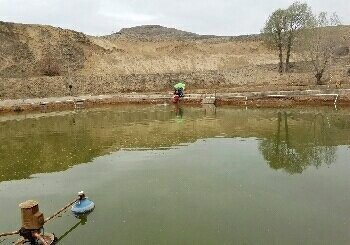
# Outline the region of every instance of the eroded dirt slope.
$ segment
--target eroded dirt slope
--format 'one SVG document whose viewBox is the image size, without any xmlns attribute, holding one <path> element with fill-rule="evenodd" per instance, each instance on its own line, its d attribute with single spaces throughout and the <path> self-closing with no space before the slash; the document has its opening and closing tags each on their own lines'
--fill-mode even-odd
<svg viewBox="0 0 350 245">
<path fill-rule="evenodd" d="M 124 29 L 117 33 L 108 36 L 98 37 L 88 36 L 82 33 L 49 26 L 37 25 L 29 25 L 0 22 L 0 98 L 18 98 L 56 96 L 62 96 L 70 94 L 98 94 L 137 91 L 163 91 L 171 89 L 171 84 L 178 79 L 185 80 L 188 84 L 189 89 L 245 90 L 260 89 L 295 89 L 295 85 L 302 88 L 313 85 L 314 79 L 311 73 L 306 70 L 302 64 L 295 63 L 293 73 L 281 76 L 277 72 L 277 56 L 275 52 L 264 45 L 262 38 L 258 35 L 235 37 L 200 36 L 196 34 L 158 26 L 146 26 Z M 349 83 L 349 76 L 348 71 L 350 62 L 349 53 L 345 51 L 341 53 L 331 68 L 333 80 L 341 80 L 344 86 Z M 336 29 L 341 33 L 350 36 L 350 26 L 343 26 Z M 294 61 L 298 61 L 297 55 L 293 55 Z M 326 75 L 325 81 L 329 81 Z"/>
</svg>

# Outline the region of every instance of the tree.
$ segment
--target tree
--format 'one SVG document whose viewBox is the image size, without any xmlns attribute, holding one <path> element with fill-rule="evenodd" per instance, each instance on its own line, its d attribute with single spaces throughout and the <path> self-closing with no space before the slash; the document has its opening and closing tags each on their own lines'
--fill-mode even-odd
<svg viewBox="0 0 350 245">
<path fill-rule="evenodd" d="M 312 12 L 310 7 L 305 3 L 295 2 L 286 9 L 279 9 L 275 11 L 271 14 L 266 22 L 262 32 L 265 34 L 265 39 L 268 45 L 278 49 L 279 57 L 279 72 L 281 73 L 289 71 L 290 65 L 290 59 L 293 46 L 296 38 L 299 31 L 309 26 L 312 19 Z M 283 51 L 286 51 L 285 69 L 283 69 Z"/>
<path fill-rule="evenodd" d="M 320 85 L 323 76 L 326 70 L 330 65 L 336 51 L 341 45 L 345 39 L 345 36 L 340 36 L 336 29 L 328 28 L 331 26 L 335 26 L 340 24 L 339 18 L 335 12 L 329 18 L 327 12 L 321 12 L 318 16 L 313 17 L 313 22 L 311 27 L 304 30 L 303 31 L 300 36 L 298 46 L 307 64 L 311 64 L 311 68 L 313 72 L 316 79 L 316 83 Z"/>
<path fill-rule="evenodd" d="M 286 17 L 286 11 L 282 9 L 278 9 L 271 14 L 265 24 L 264 28 L 262 32 L 263 32 L 265 36 L 265 40 L 268 45 L 274 48 L 276 47 L 278 49 L 279 59 L 279 73 L 283 74 L 283 50 L 285 35 L 285 31 L 287 27 Z"/>
<path fill-rule="evenodd" d="M 285 71 L 289 73 L 290 65 L 290 59 L 292 48 L 298 33 L 303 29 L 309 27 L 313 22 L 313 15 L 310 7 L 305 3 L 295 2 L 285 10 L 286 16 L 286 60 Z"/>
</svg>

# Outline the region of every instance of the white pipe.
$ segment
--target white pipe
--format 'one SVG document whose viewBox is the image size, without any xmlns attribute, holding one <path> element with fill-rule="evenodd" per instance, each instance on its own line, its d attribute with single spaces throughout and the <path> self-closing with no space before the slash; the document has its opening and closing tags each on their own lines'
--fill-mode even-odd
<svg viewBox="0 0 350 245">
<path fill-rule="evenodd" d="M 336 96 L 335 102 L 334 100 L 334 105 L 336 105 L 339 95 L 338 93 Z"/>
</svg>

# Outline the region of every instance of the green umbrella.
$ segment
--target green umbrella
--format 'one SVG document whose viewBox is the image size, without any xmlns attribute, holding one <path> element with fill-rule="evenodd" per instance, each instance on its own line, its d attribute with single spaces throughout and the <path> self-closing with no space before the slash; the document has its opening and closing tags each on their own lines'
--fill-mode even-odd
<svg viewBox="0 0 350 245">
<path fill-rule="evenodd" d="M 181 83 L 178 83 L 175 85 L 174 86 L 175 89 L 181 89 L 185 90 L 185 84 L 180 82 Z"/>
</svg>

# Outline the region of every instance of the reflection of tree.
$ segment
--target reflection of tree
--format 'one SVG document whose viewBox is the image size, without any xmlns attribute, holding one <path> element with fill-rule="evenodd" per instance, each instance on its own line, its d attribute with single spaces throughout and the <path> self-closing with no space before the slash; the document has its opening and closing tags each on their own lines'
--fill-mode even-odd
<svg viewBox="0 0 350 245">
<path fill-rule="evenodd" d="M 313 166 L 318 167 L 324 164 L 329 165 L 335 161 L 335 147 L 330 145 L 330 138 L 328 134 L 324 116 L 319 114 L 315 116 L 311 125 L 311 130 L 306 130 L 295 128 L 292 135 L 288 127 L 288 120 L 287 113 L 283 113 L 283 119 L 282 117 L 282 113 L 278 112 L 277 131 L 273 137 L 263 140 L 260 145 L 260 150 L 271 168 L 276 169 L 285 169 L 287 172 L 292 174 L 297 173 L 301 173 L 309 166 Z M 282 123 L 284 121 L 284 129 L 282 132 Z"/>
</svg>

